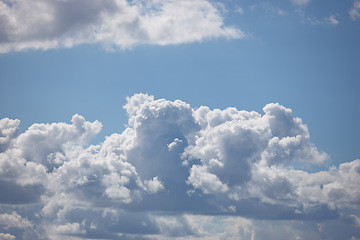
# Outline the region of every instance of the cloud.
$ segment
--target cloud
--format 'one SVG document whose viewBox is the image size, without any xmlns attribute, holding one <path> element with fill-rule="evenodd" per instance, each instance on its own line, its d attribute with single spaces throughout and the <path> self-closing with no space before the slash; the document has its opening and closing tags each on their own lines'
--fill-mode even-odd
<svg viewBox="0 0 360 240">
<path fill-rule="evenodd" d="M 24 219 L 18 214 L 14 211 L 10 214 L 0 214 L 0 224 L 2 227 L 3 225 L 5 229 L 14 228 L 25 228 L 30 227 L 33 225 L 26 219 Z"/>
<path fill-rule="evenodd" d="M 321 152 L 311 143 L 308 129 L 301 119 L 293 116 L 292 110 L 277 103 L 267 104 L 260 113 L 228 108 L 223 110 L 213 109 L 203 106 L 197 109 L 180 100 L 170 101 L 145 94 L 136 94 L 128 99 L 124 107 L 129 117 L 127 128 L 120 134 L 114 133 L 98 145 L 89 145 L 90 140 L 102 129 L 99 121 L 89 122 L 79 115 L 74 115 L 70 123 L 34 124 L 26 132 L 18 133 L 19 120 L 4 119 L 0 121 L 1 136 L 3 145 L 0 155 L 0 188 L 3 193 L 0 198 L 0 236 L 5 239 L 17 238 L 26 239 L 43 237 L 49 239 L 204 239 L 229 239 L 238 236 L 248 239 L 266 239 L 270 237 L 280 239 L 348 239 L 359 236 L 358 226 L 360 217 L 360 193 L 357 186 L 360 181 L 360 159 L 327 168 L 329 157 L 326 153 Z M 324 170 L 315 172 L 311 171 L 313 165 Z M 273 221 L 277 221 L 277 230 L 272 231 Z M 336 229 L 336 234 L 325 234 L 330 229 Z"/>
<path fill-rule="evenodd" d="M 291 0 L 292 3 L 297 6 L 304 6 L 308 5 L 311 1 L 312 0 Z"/>
<path fill-rule="evenodd" d="M 244 12 L 243 8 L 239 7 L 236 7 L 235 12 L 241 15 L 244 13 Z"/>
<path fill-rule="evenodd" d="M 11 213 L 0 213 L 0 238 L 1 240 L 5 240 L 22 239 L 21 237 L 27 235 L 29 240 L 32 236 L 31 232 L 34 227 L 34 225 L 31 221 L 26 218 L 24 218 L 17 213 L 16 211 L 12 211 Z M 2 206 L 3 211 L 5 207 Z"/>
<path fill-rule="evenodd" d="M 327 19 L 326 17 L 326 22 L 327 20 L 328 24 L 333 25 L 338 25 L 339 23 L 339 21 L 337 20 L 335 15 L 330 15 Z"/>
<path fill-rule="evenodd" d="M 353 5 L 350 11 L 349 10 L 349 14 L 352 20 L 355 21 L 359 19 L 360 19 L 360 1 L 356 0 L 355 0 Z"/>
<path fill-rule="evenodd" d="M 308 23 L 314 25 L 326 25 L 337 26 L 340 22 L 338 19 L 338 14 L 331 14 L 327 17 L 319 18 L 307 15 L 306 15 L 304 11 L 296 11 L 298 15 L 299 15 L 303 22 Z"/>
<path fill-rule="evenodd" d="M 7 118 L 5 118 L 0 120 L 0 152 L 3 152 L 7 150 L 11 143 L 13 139 L 17 137 L 19 132 L 19 127 L 20 121 L 18 120 L 14 120 Z"/>
<path fill-rule="evenodd" d="M 80 44 L 90 44 L 99 43 L 109 50 L 114 49 L 126 49 L 141 44 L 152 44 L 163 45 L 199 42 L 213 38 L 221 38 L 235 39 L 244 37 L 244 33 L 232 26 L 225 26 L 223 19 L 217 5 L 205 0 L 193 1 L 176 1 L 172 0 L 160 1 L 155 0 L 147 1 L 107 0 L 77 1 L 73 0 L 65 1 L 37 0 L 30 2 L 23 0 L 17 1 L 0 1 L 0 53 L 6 53 L 12 51 L 21 51 L 29 49 L 39 49 L 43 50 L 76 46 Z"/>
<path fill-rule="evenodd" d="M 260 9 L 268 13 L 279 15 L 286 15 L 286 12 L 285 12 L 281 9 L 275 6 L 268 1 L 262 1 L 262 2 L 250 5 L 249 7 L 251 11 L 254 11 L 256 9 Z M 241 12 L 236 11 L 239 13 Z M 241 10 L 242 12 L 242 9 Z"/>
</svg>

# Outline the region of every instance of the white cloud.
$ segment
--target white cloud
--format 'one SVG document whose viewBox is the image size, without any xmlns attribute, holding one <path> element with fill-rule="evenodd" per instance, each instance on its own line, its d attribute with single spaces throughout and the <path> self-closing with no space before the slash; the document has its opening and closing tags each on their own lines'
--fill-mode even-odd
<svg viewBox="0 0 360 240">
<path fill-rule="evenodd" d="M 12 139 L 16 138 L 19 132 L 19 127 L 20 121 L 18 120 L 14 120 L 7 118 L 5 118 L 0 120 L 0 153 L 6 151 L 10 145 Z"/>
<path fill-rule="evenodd" d="M 147 191 L 150 193 L 155 193 L 159 191 L 164 189 L 163 183 L 160 181 L 159 181 L 157 176 L 152 179 L 150 180 L 145 180 L 145 183 L 147 187 Z"/>
<path fill-rule="evenodd" d="M 169 150 L 171 151 L 172 150 L 181 143 L 182 143 L 182 140 L 181 140 L 177 138 L 175 138 L 173 142 L 169 144 L 168 145 Z"/>
<path fill-rule="evenodd" d="M 188 183 L 193 185 L 196 189 L 201 189 L 203 193 L 208 194 L 214 194 L 228 191 L 228 187 L 227 185 L 222 183 L 216 175 L 209 172 L 206 168 L 206 167 L 195 165 L 190 169 L 190 175 L 188 179 Z"/>
<path fill-rule="evenodd" d="M 14 228 L 25 228 L 32 227 L 32 225 L 30 221 L 26 219 L 23 219 L 19 214 L 14 211 L 9 214 L 0 214 L 0 226 L 4 227 L 5 229 Z"/>
<path fill-rule="evenodd" d="M 37 0 L 29 2 L 25 0 L 11 1 L 11 5 L 0 0 L 0 52 L 5 53 L 11 51 L 20 51 L 28 49 L 47 49 L 63 47 L 70 47 L 81 44 L 100 43 L 108 49 L 127 49 L 139 44 L 154 44 L 163 45 L 196 42 L 219 37 L 234 39 L 245 36 L 240 30 L 230 26 L 224 26 L 223 19 L 216 5 L 205 0 L 193 1 L 186 0 L 178 1 L 173 0 L 159 1 L 146 1 L 108 0 L 103 1 L 97 0 L 88 1 L 84 0 L 78 1 L 73 0 L 65 1 Z"/>
<path fill-rule="evenodd" d="M 25 133 L 20 135 L 17 140 L 17 144 L 22 151 L 22 156 L 28 160 L 40 163 L 48 167 L 50 171 L 53 165 L 53 155 L 48 155 L 54 153 L 61 153 L 68 147 L 65 145 L 83 145 L 88 143 L 92 138 L 94 136 L 101 131 L 102 125 L 100 122 L 96 121 L 94 123 L 86 122 L 82 116 L 75 114 L 72 119 L 72 126 L 64 123 L 42 124 L 33 124 Z"/>
<path fill-rule="evenodd" d="M 232 186 L 240 186 L 250 181 L 254 172 L 254 163 L 269 165 L 292 165 L 295 161 L 306 165 L 319 164 L 323 163 L 329 157 L 324 153 L 320 153 L 309 141 L 309 134 L 306 125 L 302 124 L 301 119 L 292 117 L 292 111 L 278 104 L 269 104 L 264 107 L 265 116 L 253 112 L 239 111 L 233 108 L 230 108 L 222 111 L 218 110 L 211 111 L 206 108 L 201 108 L 195 111 L 196 120 L 202 124 L 202 129 L 196 136 L 195 144 L 188 146 L 185 151 L 183 157 L 188 161 L 200 159 L 202 167 L 193 168 L 189 180 L 197 188 L 203 189 L 204 192 L 209 192 L 208 187 L 202 187 L 201 180 L 204 179 L 204 186 L 221 186 L 215 180 L 220 179 L 220 183 Z M 204 171 L 216 175 L 213 177 L 200 178 L 206 174 Z M 215 179 L 212 185 L 207 182 L 211 179 Z M 195 174 L 199 169 L 202 169 L 201 174 Z"/>
<path fill-rule="evenodd" d="M 333 169 L 329 172 L 335 176 L 336 180 L 323 186 L 323 190 L 329 199 L 329 202 L 335 205 L 356 206 L 360 206 L 360 191 L 356 183 L 360 183 L 360 159 L 350 162 L 341 164 L 337 169 Z"/>
<path fill-rule="evenodd" d="M 141 237 L 159 239 L 228 239 L 238 236 L 248 239 L 266 239 L 270 236 L 277 239 L 348 239 L 359 234 L 357 230 L 360 217 L 360 193 L 357 186 L 360 181 L 360 159 L 316 172 L 305 171 L 312 166 L 319 166 L 328 160 L 327 154 L 319 151 L 311 142 L 307 126 L 288 108 L 274 102 L 264 107 L 264 114 L 239 110 L 232 108 L 212 110 L 205 106 L 195 109 L 180 100 L 170 101 L 143 94 L 137 94 L 127 99 L 128 103 L 124 107 L 129 117 L 128 127 L 120 134 L 113 134 L 98 146 L 88 145 L 89 140 L 101 130 L 101 122 L 87 122 L 81 115 L 75 115 L 70 123 L 35 124 L 23 133 L 18 134 L 19 121 L 7 119 L 0 121 L 1 133 L 6 143 L 0 156 L 0 191 L 8 193 L 0 196 L 0 206 L 4 213 L 0 214 L 0 230 L 5 238 L 18 237 L 25 231 L 32 236 L 48 235 L 50 239 L 61 239 L 68 235 L 80 239 L 103 238 L 112 239 Z M 334 228 L 331 224 L 337 224 L 336 229 L 343 233 L 333 238 L 323 232 Z M 289 223 L 282 222 L 275 232 L 271 230 L 272 220 L 294 220 Z M 316 221 L 321 227 L 313 227 L 307 220 Z"/>
<path fill-rule="evenodd" d="M 352 20 L 355 21 L 360 19 L 360 2 L 359 0 L 355 0 L 353 5 L 350 11 L 349 10 L 349 14 Z"/>
<path fill-rule="evenodd" d="M 338 25 L 339 23 L 339 21 L 337 20 L 335 15 L 330 15 L 329 17 L 324 20 L 326 20 L 328 24 L 333 25 Z"/>
<path fill-rule="evenodd" d="M 245 12 L 244 11 L 243 8 L 239 7 L 238 6 L 235 10 L 235 12 L 241 15 Z"/>
</svg>

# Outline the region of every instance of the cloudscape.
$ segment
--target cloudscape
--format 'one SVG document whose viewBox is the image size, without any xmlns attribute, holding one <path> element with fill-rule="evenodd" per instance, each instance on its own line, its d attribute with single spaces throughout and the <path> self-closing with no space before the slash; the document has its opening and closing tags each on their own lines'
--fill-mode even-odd
<svg viewBox="0 0 360 240">
<path fill-rule="evenodd" d="M 263 109 L 264 113 L 229 108 L 222 110 L 202 106 L 196 109 L 181 100 L 170 101 L 145 94 L 136 94 L 127 99 L 128 127 L 120 134 L 115 133 L 107 137 L 105 141 L 97 145 L 89 145 L 89 140 L 101 130 L 102 125 L 99 121 L 89 122 L 76 113 L 68 123 L 34 124 L 23 133 L 19 134 L 19 120 L 5 118 L 0 121 L 1 135 L 1 193 L 2 213 L 0 217 L 2 239 L 22 238 L 61 239 L 65 237 L 77 239 L 163 239 L 177 238 L 196 239 L 230 239 L 233 235 L 246 239 L 265 239 L 270 236 L 277 239 L 289 239 L 294 231 L 302 239 L 332 239 L 332 232 L 341 231 L 346 240 L 359 234 L 360 219 L 357 215 L 360 202 L 360 191 L 357 186 L 360 181 L 360 160 L 350 161 L 323 171 L 308 172 L 312 166 L 322 164 L 328 160 L 328 155 L 318 150 L 310 141 L 308 128 L 300 118 L 293 116 L 292 110 L 277 103 L 269 103 Z M 274 228 L 273 232 L 268 232 L 274 221 L 285 221 L 283 225 Z M 318 223 L 306 231 L 302 230 L 314 222 Z"/>
<path fill-rule="evenodd" d="M 360 240 L 360 94 L 360 0 L 241 0 L 0 0 L 0 240 L 83 240 L 88 239 L 133 240 Z"/>
</svg>

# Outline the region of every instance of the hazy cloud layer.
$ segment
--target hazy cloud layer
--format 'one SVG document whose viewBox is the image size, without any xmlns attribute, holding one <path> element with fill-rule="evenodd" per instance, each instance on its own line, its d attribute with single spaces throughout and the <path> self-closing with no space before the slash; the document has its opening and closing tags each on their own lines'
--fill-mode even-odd
<svg viewBox="0 0 360 240">
<path fill-rule="evenodd" d="M 89 122 L 79 115 L 74 115 L 70 123 L 34 124 L 26 132 L 19 134 L 19 120 L 4 119 L 0 121 L 1 152 L 0 161 L 0 239 L 134 239 L 235 239 L 355 239 L 360 237 L 360 189 L 360 159 L 316 172 L 311 171 L 312 167 L 327 166 L 328 154 L 319 151 L 311 142 L 307 127 L 300 118 L 294 117 L 291 110 L 276 103 L 265 105 L 263 113 L 240 111 L 234 108 L 212 110 L 204 106 L 194 109 L 188 104 L 179 100 L 169 101 L 144 94 L 136 94 L 128 99 L 124 107 L 129 117 L 128 127 L 120 134 L 114 133 L 99 145 L 88 145 L 89 140 L 100 131 L 102 126 L 98 121 Z"/>
<path fill-rule="evenodd" d="M 31 1 L 23 0 L 1 0 L 0 5 L 0 52 L 19 51 L 29 49 L 48 49 L 62 47 L 71 47 L 75 45 L 89 43 L 101 43 L 106 49 L 114 49 L 118 48 L 125 49 L 140 44 L 156 44 L 161 45 L 197 42 L 212 38 L 222 37 L 232 39 L 245 36 L 240 30 L 230 26 L 225 26 L 221 13 L 221 9 L 217 9 L 217 5 L 205 0 L 191 1 L 187 0 L 177 1 L 173 0 L 159 1 L 155 0 L 149 1 L 138 0 L 134 1 L 120 0 L 68 0 L 64 1 L 56 0 L 35 0 Z"/>
</svg>

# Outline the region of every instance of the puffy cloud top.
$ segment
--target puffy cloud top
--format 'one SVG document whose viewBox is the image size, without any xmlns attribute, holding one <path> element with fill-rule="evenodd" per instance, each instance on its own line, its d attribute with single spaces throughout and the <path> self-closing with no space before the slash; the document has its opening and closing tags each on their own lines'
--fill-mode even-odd
<svg viewBox="0 0 360 240">
<path fill-rule="evenodd" d="M 5 118 L 0 120 L 0 152 L 4 152 L 9 146 L 12 139 L 16 138 L 19 132 L 19 127 L 20 121 L 16 119 L 17 120 L 13 120 L 8 118 Z"/>
<path fill-rule="evenodd" d="M 348 230 L 345 237 L 349 238 L 358 236 L 360 193 L 357 186 L 360 181 L 360 160 L 345 163 L 320 172 L 307 172 L 306 167 L 323 164 L 329 157 L 320 151 L 311 143 L 307 126 L 298 118 L 293 116 L 291 110 L 277 103 L 270 103 L 264 107 L 264 114 L 238 110 L 234 108 L 212 110 L 204 106 L 193 110 L 189 104 L 179 100 L 170 101 L 143 94 L 137 94 L 128 98 L 125 107 L 129 117 L 128 127 L 120 134 L 113 134 L 97 146 L 88 145 L 90 139 L 100 131 L 102 126 L 98 121 L 89 122 L 79 115 L 74 115 L 70 123 L 34 124 L 26 132 L 19 134 L 18 128 L 20 121 L 5 118 L 0 121 L 1 146 L 0 161 L 0 191 L 5 194 L 0 195 L 0 236 L 4 239 L 36 239 L 42 236 L 47 239 L 57 239 L 75 236 L 80 239 L 99 238 L 116 239 L 171 238 L 184 237 L 188 238 L 207 237 L 207 229 L 217 223 L 217 231 L 213 238 L 223 239 L 232 235 L 247 238 L 261 237 L 266 226 L 262 219 L 282 219 L 319 221 L 323 228 L 311 229 L 314 239 L 328 238 L 321 230 L 329 227 L 322 220 L 338 221 L 338 226 Z M 299 225 L 285 225 L 285 228 L 299 229 Z M 238 229 L 223 228 L 230 222 Z M 283 229 L 285 238 L 295 237 Z M 215 220 L 211 216 L 229 216 Z M 264 226 L 262 230 L 256 227 L 255 222 Z M 301 231 L 301 236 L 306 237 L 309 232 Z M 250 221 L 240 216 L 255 219 Z"/>
</svg>

